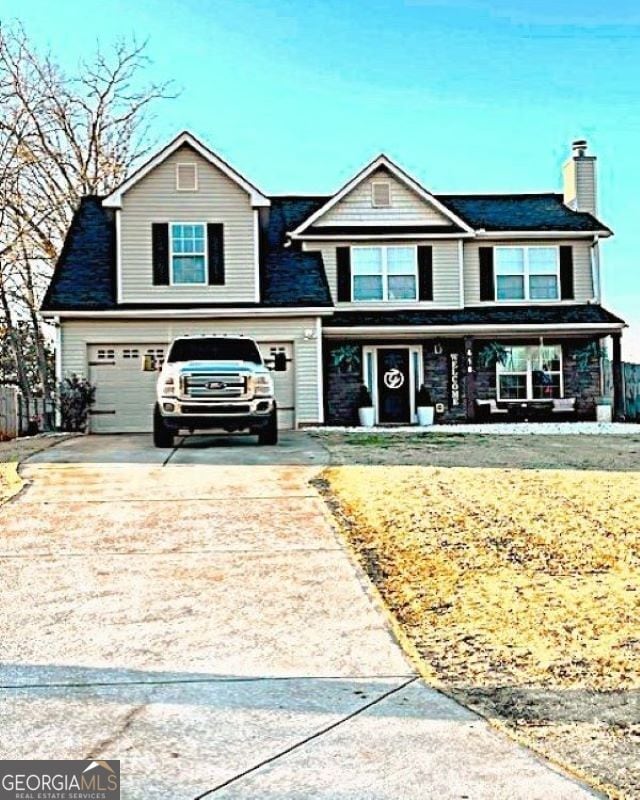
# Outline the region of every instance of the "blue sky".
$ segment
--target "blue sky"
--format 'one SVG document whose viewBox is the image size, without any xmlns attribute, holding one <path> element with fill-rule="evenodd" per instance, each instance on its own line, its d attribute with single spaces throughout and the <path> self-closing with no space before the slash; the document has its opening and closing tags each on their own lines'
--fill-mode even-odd
<svg viewBox="0 0 640 800">
<path fill-rule="evenodd" d="M 537 0 L 533 2 L 450 0 L 446 3 L 429 0 L 251 0 L 105 0 L 97 1 L 3 0 L 2 19 L 18 17 L 38 44 L 49 47 L 69 67 L 99 42 L 105 45 L 124 34 L 149 39 L 150 76 L 174 81 L 182 94 L 158 107 L 154 133 L 161 142 L 183 128 L 191 129 L 268 193 L 331 193 L 379 151 L 385 151 L 434 192 L 479 192 L 560 190 L 562 165 L 572 139 L 584 136 L 599 159 L 600 216 L 617 234 L 603 246 L 605 304 L 632 323 L 626 337 L 626 356 L 640 362 L 639 184 L 640 180 L 640 4 L 618 0 L 606 4 L 592 0 Z"/>
</svg>

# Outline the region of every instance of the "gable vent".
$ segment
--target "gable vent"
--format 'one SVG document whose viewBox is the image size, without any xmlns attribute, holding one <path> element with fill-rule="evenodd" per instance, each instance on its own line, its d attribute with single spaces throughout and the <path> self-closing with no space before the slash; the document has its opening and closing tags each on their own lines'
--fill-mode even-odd
<svg viewBox="0 0 640 800">
<path fill-rule="evenodd" d="M 391 207 L 391 184 L 388 182 L 373 181 L 371 185 L 372 197 L 372 203 L 373 207 Z"/>
<path fill-rule="evenodd" d="M 195 191 L 198 189 L 197 178 L 197 165 L 194 163 L 178 163 L 176 167 L 176 189 L 179 191 Z"/>
</svg>

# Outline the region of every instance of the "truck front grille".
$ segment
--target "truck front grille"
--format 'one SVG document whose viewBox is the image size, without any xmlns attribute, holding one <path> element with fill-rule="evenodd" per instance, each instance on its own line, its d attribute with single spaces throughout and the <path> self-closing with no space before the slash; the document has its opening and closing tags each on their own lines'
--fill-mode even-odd
<svg viewBox="0 0 640 800">
<path fill-rule="evenodd" d="M 249 414 L 251 409 L 249 404 L 236 404 L 232 405 L 218 404 L 203 404 L 193 405 L 183 404 L 181 408 L 183 414 L 196 414 L 203 415 L 207 414 L 230 415 L 236 415 Z"/>
<path fill-rule="evenodd" d="M 201 374 L 183 374 L 183 390 L 186 397 L 197 399 L 234 399 L 246 397 L 247 393 L 247 380 L 242 374 L 212 373 Z"/>
</svg>

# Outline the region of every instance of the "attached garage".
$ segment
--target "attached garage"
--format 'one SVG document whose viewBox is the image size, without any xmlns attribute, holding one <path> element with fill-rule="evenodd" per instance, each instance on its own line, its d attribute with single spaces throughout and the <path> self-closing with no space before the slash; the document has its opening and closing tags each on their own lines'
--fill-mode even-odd
<svg viewBox="0 0 640 800">
<path fill-rule="evenodd" d="M 151 432 L 157 371 L 145 371 L 143 367 L 146 357 L 151 356 L 158 370 L 164 361 L 167 345 L 160 342 L 132 343 L 87 344 L 88 371 L 89 379 L 96 387 L 96 400 L 91 412 L 91 433 Z M 284 341 L 257 341 L 266 364 L 271 366 L 277 353 L 285 353 L 287 369 L 273 373 L 278 411 L 279 429 L 292 429 L 296 424 L 294 343 Z"/>
</svg>

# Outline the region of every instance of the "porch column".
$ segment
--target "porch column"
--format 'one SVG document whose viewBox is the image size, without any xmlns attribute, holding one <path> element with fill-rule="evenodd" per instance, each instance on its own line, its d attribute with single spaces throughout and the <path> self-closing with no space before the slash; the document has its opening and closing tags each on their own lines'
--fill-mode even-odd
<svg viewBox="0 0 640 800">
<path fill-rule="evenodd" d="M 613 419 L 620 422 L 624 417 L 624 400 L 623 377 L 621 353 L 621 333 L 611 333 L 612 341 L 612 367 L 613 389 Z"/>
<path fill-rule="evenodd" d="M 465 381 L 466 415 L 469 422 L 474 422 L 476 413 L 476 386 L 473 351 L 474 341 L 473 337 L 465 337 L 464 342 L 464 353 Z"/>
</svg>

